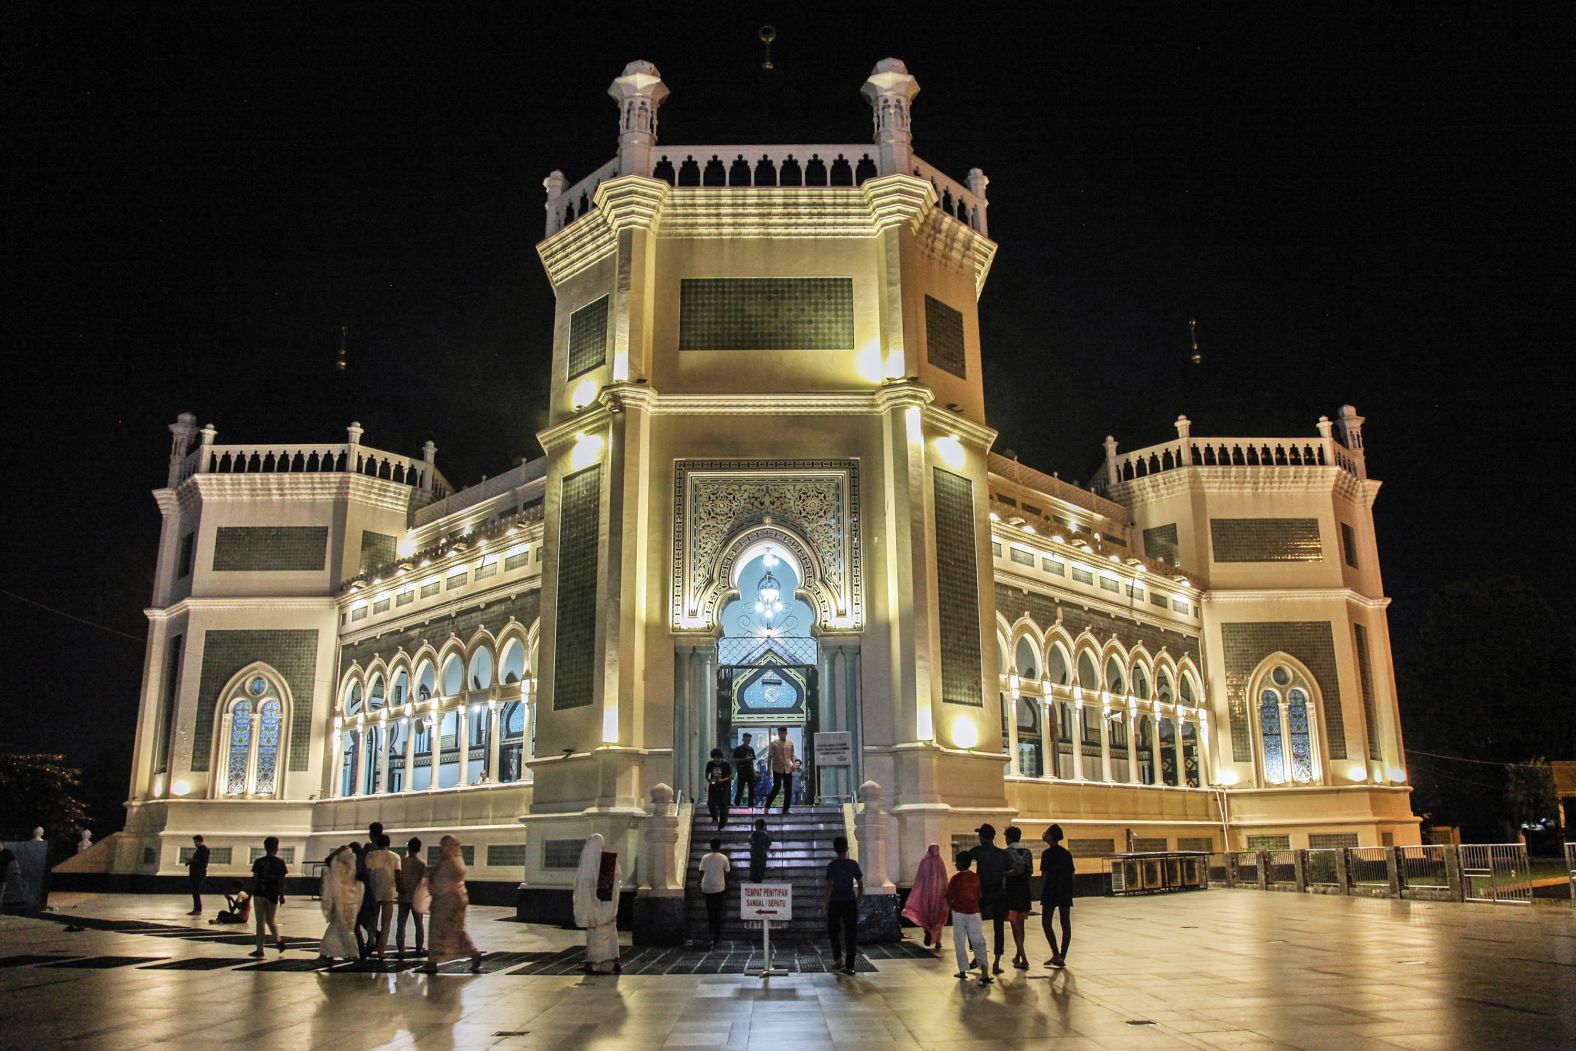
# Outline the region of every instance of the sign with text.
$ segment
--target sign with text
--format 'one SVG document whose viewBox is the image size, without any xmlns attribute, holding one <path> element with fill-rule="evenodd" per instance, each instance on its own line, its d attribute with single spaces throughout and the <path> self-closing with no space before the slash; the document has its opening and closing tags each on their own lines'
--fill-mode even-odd
<svg viewBox="0 0 1576 1051">
<path fill-rule="evenodd" d="M 823 767 L 830 766 L 850 766 L 852 757 L 852 736 L 850 731 L 837 731 L 835 732 L 817 732 L 814 736 L 814 749 L 816 764 Z"/>
<path fill-rule="evenodd" d="M 741 918 L 747 920 L 768 920 L 776 922 L 783 922 L 792 919 L 792 885 L 785 883 L 747 883 L 741 883 Z"/>
</svg>

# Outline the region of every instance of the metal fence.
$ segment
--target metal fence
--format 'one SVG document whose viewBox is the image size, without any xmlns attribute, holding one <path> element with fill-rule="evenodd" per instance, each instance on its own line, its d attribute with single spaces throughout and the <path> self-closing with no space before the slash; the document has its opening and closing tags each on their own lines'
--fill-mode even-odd
<svg viewBox="0 0 1576 1051">
<path fill-rule="evenodd" d="M 1518 844 L 1464 844 L 1459 847 L 1464 897 L 1468 901 L 1530 904 L 1532 897 L 1532 884 L 1529 861 L 1525 845 Z"/>
<path fill-rule="evenodd" d="M 1401 870 L 1400 880 L 1403 890 L 1418 888 L 1445 888 L 1449 887 L 1448 868 L 1446 857 L 1447 848 L 1441 844 L 1397 847 Z"/>
</svg>

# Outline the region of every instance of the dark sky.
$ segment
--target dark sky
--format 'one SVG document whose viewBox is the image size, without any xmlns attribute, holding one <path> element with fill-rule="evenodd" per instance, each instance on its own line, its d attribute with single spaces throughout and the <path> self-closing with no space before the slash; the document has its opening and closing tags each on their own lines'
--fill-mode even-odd
<svg viewBox="0 0 1576 1051">
<path fill-rule="evenodd" d="M 655 61 L 672 91 L 659 127 L 665 143 L 868 142 L 871 120 L 857 89 L 878 58 L 900 56 L 924 86 L 913 111 L 915 152 L 959 179 L 973 165 L 990 175 L 990 231 L 1001 247 L 981 303 L 988 413 L 1007 447 L 1035 466 L 1087 480 L 1109 431 L 1128 449 L 1165 438 L 1177 413 L 1192 416 L 1197 435 L 1313 434 L 1316 417 L 1349 400 L 1367 416 L 1371 472 L 1386 482 L 1376 513 L 1398 652 L 1435 587 L 1463 576 L 1519 571 L 1563 604 L 1574 584 L 1558 509 L 1569 490 L 1573 249 L 1572 18 L 1568 4 L 1261 4 L 1040 5 L 685 5 L 670 15 L 649 4 L 69 4 L 11 1 L 0 8 L 4 187 L 0 287 L 7 397 L 6 590 L 138 637 L 144 630 L 170 421 L 184 409 L 218 425 L 221 441 L 342 441 L 346 422 L 361 420 L 369 445 L 414 454 L 430 436 L 449 479 L 465 485 L 536 452 L 550 350 L 551 296 L 533 249 L 543 230 L 541 178 L 557 166 L 573 181 L 615 153 L 616 113 L 605 87 L 631 58 Z M 130 744 L 143 651 L 137 642 L 29 606 L 5 594 L 5 728 L 11 744 L 65 750 L 78 760 Z M 776 25 L 775 72 L 761 73 L 757 27 Z M 1186 364 L 1188 317 L 1198 317 L 1206 364 Z M 351 372 L 331 371 L 342 322 L 350 324 Z"/>
</svg>

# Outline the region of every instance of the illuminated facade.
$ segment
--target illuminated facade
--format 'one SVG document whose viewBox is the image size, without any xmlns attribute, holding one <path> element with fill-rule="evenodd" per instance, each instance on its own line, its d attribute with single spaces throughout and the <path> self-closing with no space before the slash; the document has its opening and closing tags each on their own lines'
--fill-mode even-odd
<svg viewBox="0 0 1576 1051">
<path fill-rule="evenodd" d="M 1038 830 L 1058 820 L 1082 857 L 1123 849 L 1416 843 L 1408 795 L 1360 419 L 1348 406 L 1301 438 L 1199 438 L 1181 418 L 1174 441 L 1126 453 L 1108 438 L 1102 477 L 1085 490 L 989 452 L 976 302 L 993 260 L 983 173 L 951 180 L 911 152 L 910 109 L 919 86 L 899 61 L 883 61 L 863 85 L 875 123 L 870 145 L 661 146 L 655 116 L 667 93 L 654 66 L 633 62 L 611 87 L 621 115 L 618 156 L 576 184 L 550 174 L 541 258 L 557 298 L 545 456 L 455 493 L 437 471 L 433 445 L 411 458 L 366 447 L 358 425 L 335 445 L 230 446 L 187 415 L 176 423 L 168 484 L 156 493 L 164 517 L 127 830 L 112 847 L 117 871 L 174 874 L 192 831 L 206 834 L 217 874 L 244 869 L 263 834 L 277 834 L 298 861 L 317 857 L 377 819 L 399 838 L 455 831 L 473 849 L 474 878 L 552 890 L 569 885 L 584 835 L 599 830 L 629 856 L 632 886 L 673 890 L 663 821 L 699 794 L 707 751 L 786 724 L 808 760 L 801 797 L 851 801 L 868 781 L 859 850 L 905 884 L 926 849 L 987 821 Z M 848 732 L 851 765 L 817 768 L 814 734 Z"/>
</svg>

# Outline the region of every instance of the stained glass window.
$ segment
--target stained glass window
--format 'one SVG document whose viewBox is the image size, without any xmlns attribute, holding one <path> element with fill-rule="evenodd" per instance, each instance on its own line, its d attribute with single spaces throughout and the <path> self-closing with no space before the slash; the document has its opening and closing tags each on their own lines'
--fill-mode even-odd
<svg viewBox="0 0 1576 1051">
<path fill-rule="evenodd" d="M 1279 705 L 1279 695 L 1275 690 L 1267 689 L 1262 692 L 1260 710 L 1264 757 L 1264 775 L 1267 782 L 1279 784 L 1286 780 L 1284 764 L 1282 734 Z"/>
<path fill-rule="evenodd" d="M 1293 780 L 1305 783 L 1313 780 L 1313 765 L 1307 695 L 1301 688 L 1293 688 L 1288 692 L 1287 719 L 1290 740 Z"/>
<path fill-rule="evenodd" d="M 252 731 L 251 702 L 243 698 L 234 702 L 231 711 L 231 721 L 225 795 L 245 795 L 247 788 L 247 771 Z"/>
<path fill-rule="evenodd" d="M 277 700 L 269 699 L 261 702 L 256 763 L 256 773 L 253 791 L 256 796 L 271 796 L 275 794 L 276 775 L 280 742 L 281 718 L 281 706 Z"/>
</svg>

